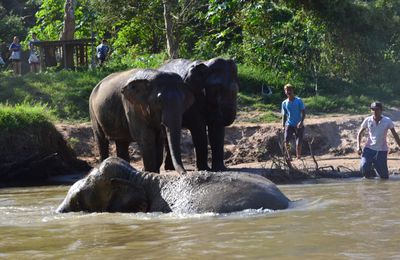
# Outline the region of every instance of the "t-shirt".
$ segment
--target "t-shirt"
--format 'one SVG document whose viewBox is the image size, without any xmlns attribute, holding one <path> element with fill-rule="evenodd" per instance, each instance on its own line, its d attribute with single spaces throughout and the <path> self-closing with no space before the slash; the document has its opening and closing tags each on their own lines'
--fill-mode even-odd
<svg viewBox="0 0 400 260">
<path fill-rule="evenodd" d="M 11 50 L 15 52 L 19 52 L 21 49 L 21 45 L 18 43 L 19 44 L 15 43 L 11 43 L 10 47 L 9 45 L 9 50 Z"/>
<path fill-rule="evenodd" d="M 29 46 L 31 55 L 32 54 L 37 54 L 35 55 L 39 54 L 37 52 L 37 47 L 32 43 L 39 42 L 41 41 L 37 39 L 31 39 L 33 40 L 29 41 Z"/>
<path fill-rule="evenodd" d="M 97 55 L 97 57 L 100 59 L 105 59 L 107 54 L 109 50 L 109 47 L 107 45 L 101 44 L 96 47 Z"/>
<path fill-rule="evenodd" d="M 387 133 L 389 129 L 394 128 L 394 124 L 391 119 L 385 116 L 382 116 L 381 120 L 377 123 L 373 118 L 373 116 L 370 116 L 365 119 L 361 125 L 362 130 L 364 128 L 368 129 L 368 139 L 366 145 L 366 147 L 376 151 L 388 151 L 387 138 Z"/>
<path fill-rule="evenodd" d="M 302 115 L 301 116 L 301 111 L 305 109 L 305 105 L 299 97 L 295 97 L 294 100 L 290 101 L 287 99 L 282 102 L 281 110 L 282 114 L 286 114 L 287 118 L 286 125 L 293 126 L 297 126 L 297 124 L 301 121 Z"/>
<path fill-rule="evenodd" d="M 21 45 L 18 43 L 11 43 L 10 47 L 9 45 L 9 50 L 13 51 L 11 53 L 10 59 L 12 60 L 19 61 L 21 58 Z"/>
</svg>

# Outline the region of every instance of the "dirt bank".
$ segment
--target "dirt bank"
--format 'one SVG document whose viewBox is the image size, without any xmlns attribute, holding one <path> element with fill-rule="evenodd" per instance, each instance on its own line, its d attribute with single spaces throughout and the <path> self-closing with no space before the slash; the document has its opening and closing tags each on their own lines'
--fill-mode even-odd
<svg viewBox="0 0 400 260">
<path fill-rule="evenodd" d="M 73 150 L 68 146 L 66 141 L 52 123 L 48 122 L 38 122 L 27 127 L 19 128 L 2 129 L 0 136 L 0 187 L 14 185 L 26 185 L 37 182 L 41 184 L 43 180 L 47 179 L 52 176 L 68 174 L 75 172 L 86 171 L 90 169 L 89 165 L 85 161 L 77 160 Z"/>
<path fill-rule="evenodd" d="M 343 176 L 348 176 L 348 172 L 357 176 L 359 157 L 355 152 L 357 131 L 362 121 L 367 115 L 331 115 L 327 116 L 314 116 L 306 119 L 306 129 L 303 147 L 304 158 L 300 160 L 294 160 L 293 165 L 298 170 L 312 173 L 317 169 L 324 169 L 332 173 L 343 172 Z M 226 128 L 225 147 L 225 163 L 230 168 L 253 172 L 260 174 L 284 174 L 274 169 L 279 168 L 286 169 L 281 157 L 281 144 L 283 137 L 283 132 L 279 123 L 259 124 L 244 123 L 241 119 L 247 116 L 239 113 L 238 120 L 231 126 Z M 86 161 L 94 167 L 98 162 L 96 158 L 97 152 L 89 122 L 75 125 L 59 124 L 57 128 L 75 151 L 78 157 Z M 195 160 L 194 148 L 189 133 L 184 130 L 182 142 L 182 154 L 185 167 L 189 170 L 194 170 Z M 391 135 L 389 133 L 389 167 L 391 173 L 398 173 L 400 168 L 400 151 Z M 132 143 L 130 149 L 132 165 L 139 169 L 142 169 L 141 157 L 136 143 Z M 396 128 L 400 132 L 400 110 L 392 109 L 386 112 L 395 122 Z M 114 146 L 110 153 L 115 154 Z M 314 159 L 310 154 L 314 153 Z"/>
</svg>

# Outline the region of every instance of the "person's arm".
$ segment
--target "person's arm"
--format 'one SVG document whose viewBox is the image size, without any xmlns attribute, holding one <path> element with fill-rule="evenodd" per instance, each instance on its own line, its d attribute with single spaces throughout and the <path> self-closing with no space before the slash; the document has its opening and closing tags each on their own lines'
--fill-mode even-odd
<svg viewBox="0 0 400 260">
<path fill-rule="evenodd" d="M 396 131 L 394 127 L 390 129 L 395 140 L 398 146 L 400 147 L 400 140 L 399 136 Z"/>
<path fill-rule="evenodd" d="M 284 102 L 282 102 L 281 106 L 282 122 L 282 127 L 285 128 L 287 118 L 287 114 L 284 106 Z"/>
<path fill-rule="evenodd" d="M 357 150 L 358 154 L 361 154 L 362 153 L 361 140 L 363 134 L 366 128 L 363 127 L 362 126 L 358 132 L 357 137 Z"/>
<path fill-rule="evenodd" d="M 287 117 L 286 113 L 283 113 L 282 116 L 282 127 L 285 128 L 285 124 L 286 124 Z"/>
<path fill-rule="evenodd" d="M 302 128 L 304 125 L 304 121 L 306 114 L 305 109 L 302 109 L 301 112 L 301 120 L 298 124 L 297 126 L 298 128 Z"/>
</svg>

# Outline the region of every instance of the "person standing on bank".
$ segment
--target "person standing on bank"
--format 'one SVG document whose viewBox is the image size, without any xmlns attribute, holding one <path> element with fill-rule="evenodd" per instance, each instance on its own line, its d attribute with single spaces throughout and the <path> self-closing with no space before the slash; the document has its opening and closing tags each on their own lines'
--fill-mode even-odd
<svg viewBox="0 0 400 260">
<path fill-rule="evenodd" d="M 96 47 L 97 57 L 99 61 L 99 65 L 102 66 L 106 59 L 109 51 L 109 47 L 106 39 L 103 39 L 101 43 L 101 44 Z"/>
<path fill-rule="evenodd" d="M 301 98 L 294 96 L 294 88 L 291 84 L 287 84 L 284 86 L 284 90 L 287 97 L 282 103 L 281 109 L 282 113 L 282 124 L 284 128 L 284 134 L 285 152 L 286 150 L 288 160 L 291 160 L 290 151 L 290 141 L 295 134 L 296 146 L 296 158 L 301 160 L 301 154 L 302 144 L 304 132 L 304 121 L 306 113 L 305 112 L 305 106 L 301 99 Z"/>
<path fill-rule="evenodd" d="M 11 53 L 10 60 L 11 60 L 13 65 L 13 69 L 14 75 L 21 75 L 21 47 L 18 36 L 14 36 L 13 41 L 9 47 L 9 51 L 11 51 Z"/>
<path fill-rule="evenodd" d="M 369 178 L 376 177 L 372 167 L 373 165 L 376 171 L 382 179 L 388 179 L 387 153 L 388 155 L 387 134 L 388 130 L 390 130 L 397 144 L 400 146 L 400 139 L 394 127 L 394 124 L 390 118 L 382 115 L 383 107 L 382 103 L 378 101 L 374 101 L 370 107 L 372 114 L 363 121 L 357 136 L 357 142 L 358 152 L 361 156 L 360 170 L 364 177 Z M 368 130 L 368 138 L 364 148 L 361 147 L 361 139 L 365 130 Z"/>
<path fill-rule="evenodd" d="M 37 38 L 36 33 L 32 33 L 32 40 L 29 41 L 29 47 L 30 53 L 28 61 L 30 65 L 30 71 L 34 73 L 40 72 L 39 71 L 40 64 L 39 60 L 39 56 L 38 54 L 37 47 L 33 44 L 40 41 Z"/>
</svg>

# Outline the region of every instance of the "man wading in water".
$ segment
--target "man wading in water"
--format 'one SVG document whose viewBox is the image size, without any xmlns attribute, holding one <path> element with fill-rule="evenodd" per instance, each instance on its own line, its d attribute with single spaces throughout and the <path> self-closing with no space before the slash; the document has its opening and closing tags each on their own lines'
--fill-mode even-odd
<svg viewBox="0 0 400 260">
<path fill-rule="evenodd" d="M 397 144 L 400 146 L 400 139 L 394 128 L 394 124 L 390 118 L 382 115 L 383 108 L 382 103 L 377 101 L 372 103 L 370 107 L 372 112 L 372 115 L 366 118 L 363 122 L 357 136 L 358 153 L 363 156 L 361 158 L 360 169 L 361 173 L 367 178 L 372 178 L 376 176 L 372 168 L 373 165 L 376 171 L 382 179 L 387 179 L 388 175 L 387 156 L 388 152 L 387 137 L 387 133 L 389 129 L 392 133 Z M 367 128 L 368 132 L 368 140 L 363 150 L 361 147 L 361 139 L 362 135 Z"/>
</svg>

